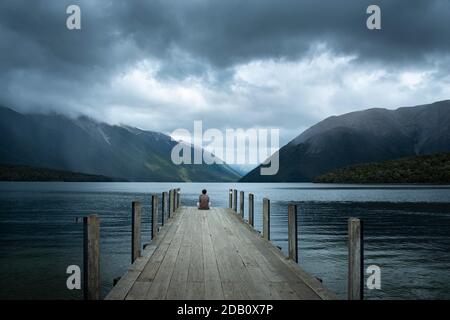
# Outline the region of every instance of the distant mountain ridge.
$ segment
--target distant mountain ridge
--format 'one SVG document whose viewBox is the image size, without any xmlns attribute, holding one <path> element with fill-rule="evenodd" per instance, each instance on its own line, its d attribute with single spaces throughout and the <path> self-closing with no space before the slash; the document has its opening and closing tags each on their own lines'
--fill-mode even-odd
<svg viewBox="0 0 450 320">
<path fill-rule="evenodd" d="M 92 175 L 75 172 L 55 170 L 44 168 L 39 168 L 27 166 L 20 166 L 4 164 L 0 164 L 0 181 L 24 181 L 28 182 L 32 181 L 39 182 L 37 181 L 64 182 L 126 182 L 126 180 L 112 177 L 107 177 L 100 175 Z"/>
<path fill-rule="evenodd" d="M 308 129 L 279 150 L 280 164 L 280 169 L 277 175 L 271 176 L 261 176 L 259 167 L 253 170 L 241 179 L 242 182 L 298 182 L 311 181 L 316 177 L 335 169 L 355 164 L 384 161 L 417 155 L 423 155 L 450 151 L 450 99 L 426 105 L 407 107 L 391 110 L 377 108 L 354 112 L 338 116 L 329 117 Z"/>
<path fill-rule="evenodd" d="M 171 160 L 171 150 L 177 143 L 168 136 L 161 133 L 142 130 L 127 126 L 115 126 L 97 122 L 91 119 L 84 117 L 73 119 L 57 114 L 44 115 L 38 114 L 22 114 L 0 106 L 0 163 L 49 168 L 53 169 L 122 178 L 131 181 L 164 181 L 168 182 L 183 181 L 213 182 L 220 181 L 237 181 L 241 176 L 227 165 L 216 164 L 212 165 L 175 165 Z"/>
</svg>

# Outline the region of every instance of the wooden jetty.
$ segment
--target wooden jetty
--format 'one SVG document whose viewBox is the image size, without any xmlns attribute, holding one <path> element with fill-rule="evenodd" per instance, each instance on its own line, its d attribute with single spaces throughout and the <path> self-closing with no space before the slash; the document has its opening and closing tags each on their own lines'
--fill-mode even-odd
<svg viewBox="0 0 450 320">
<path fill-rule="evenodd" d="M 289 257 L 284 256 L 280 249 L 270 243 L 270 200 L 263 199 L 263 235 L 253 228 L 254 195 L 250 193 L 248 203 L 250 224 L 243 219 L 243 192 L 240 193 L 240 207 L 237 207 L 237 190 L 230 190 L 229 199 L 229 208 L 214 208 L 207 210 L 181 206 L 179 188 L 162 195 L 161 210 L 163 225 L 158 229 L 158 203 L 157 196 L 153 195 L 151 217 L 153 222 L 151 243 L 140 250 L 140 231 L 141 208 L 139 203 L 132 203 L 132 263 L 127 272 L 120 279 L 116 279 L 114 286 L 105 299 L 110 300 L 155 300 L 159 299 L 200 300 L 204 299 L 233 300 L 237 299 L 254 300 L 300 299 L 315 300 L 337 299 L 335 295 L 324 287 L 321 281 L 306 272 L 298 265 L 297 232 L 297 207 L 289 204 L 288 213 Z M 87 281 L 84 287 L 87 299 L 99 299 L 98 250 L 94 253 L 85 251 L 85 268 L 91 265 L 96 267 L 92 271 L 95 275 L 90 274 L 90 270 L 84 270 Z M 348 270 L 354 278 L 348 283 L 353 287 L 350 298 L 355 299 L 362 299 L 362 292 L 354 287 L 361 284 L 361 271 L 358 251 L 351 252 L 352 260 Z M 84 248 L 99 248 L 95 244 L 95 237 L 100 233 L 94 228 L 85 225 L 85 232 L 92 229 L 94 233 L 84 237 L 92 242 Z M 361 249 L 357 237 L 353 237 L 351 248 Z M 95 228 L 99 226 L 99 220 L 94 218 Z M 352 221 L 353 230 L 357 222 Z M 92 220 L 85 218 L 85 224 Z"/>
</svg>

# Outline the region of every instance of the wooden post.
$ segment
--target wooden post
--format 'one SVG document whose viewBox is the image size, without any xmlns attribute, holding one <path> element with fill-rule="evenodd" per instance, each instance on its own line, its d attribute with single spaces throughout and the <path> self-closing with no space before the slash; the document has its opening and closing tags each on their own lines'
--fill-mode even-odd
<svg viewBox="0 0 450 320">
<path fill-rule="evenodd" d="M 240 191 L 240 215 L 241 215 L 243 219 L 244 217 L 244 191 Z"/>
<path fill-rule="evenodd" d="M 157 195 L 152 195 L 152 213 L 151 220 L 152 226 L 151 239 L 153 239 L 157 236 L 158 230 L 158 199 Z"/>
<path fill-rule="evenodd" d="M 349 218 L 348 223 L 348 249 L 349 253 L 348 270 L 348 300 L 363 300 L 364 286 L 364 275 L 363 266 L 364 262 L 363 257 L 364 256 L 363 249 L 363 224 L 360 219 L 354 218 Z"/>
<path fill-rule="evenodd" d="M 131 263 L 133 263 L 136 259 L 140 257 L 141 253 L 141 203 L 133 200 L 132 205 L 132 248 Z"/>
<path fill-rule="evenodd" d="M 173 203 L 174 213 L 177 209 L 177 200 L 178 196 L 177 189 L 173 189 L 173 194 L 174 194 L 173 199 Z"/>
<path fill-rule="evenodd" d="M 248 209 L 249 223 L 253 228 L 254 226 L 254 195 L 251 193 L 249 193 L 249 197 L 248 204 L 249 204 Z"/>
<path fill-rule="evenodd" d="M 164 192 L 164 199 L 165 199 L 164 203 L 165 211 L 167 219 L 171 217 L 170 216 L 169 211 L 170 213 L 169 204 L 169 194 L 168 192 Z"/>
<path fill-rule="evenodd" d="M 178 199 L 177 201 L 178 195 L 177 189 L 174 189 L 174 211 L 176 211 L 178 209 L 177 205 Z"/>
<path fill-rule="evenodd" d="M 269 240 L 270 240 L 270 200 L 266 198 L 264 198 L 263 201 L 263 235 L 264 239 Z"/>
<path fill-rule="evenodd" d="M 120 281 L 121 277 L 120 276 L 113 279 L 113 287 L 116 286 L 119 281 Z"/>
<path fill-rule="evenodd" d="M 229 198 L 228 196 L 229 200 L 229 208 L 232 209 L 233 197 L 233 190 L 231 189 L 229 189 Z"/>
<path fill-rule="evenodd" d="M 170 200 L 171 202 L 170 207 L 171 205 L 171 210 L 172 214 L 174 214 L 176 210 L 175 209 L 175 191 L 173 188 L 171 191 L 171 200 Z"/>
<path fill-rule="evenodd" d="M 181 203 L 181 192 L 179 187 L 177 190 L 177 208 L 179 208 Z"/>
<path fill-rule="evenodd" d="M 83 278 L 84 286 L 84 299 L 89 300 L 100 300 L 100 279 L 99 256 L 99 240 L 100 234 L 99 230 L 100 226 L 100 219 L 95 215 L 91 215 L 83 218 L 84 228 L 84 262 L 83 260 L 84 268 L 83 270 L 84 274 Z"/>
<path fill-rule="evenodd" d="M 233 209 L 236 213 L 237 211 L 237 191 L 235 188 L 233 191 Z"/>
<path fill-rule="evenodd" d="M 165 222 L 170 216 L 169 215 L 169 209 L 168 202 L 169 196 L 168 192 L 163 192 L 163 196 L 164 198 L 163 202 L 165 218 L 164 217 Z"/>
<path fill-rule="evenodd" d="M 163 225 L 165 224 L 167 208 L 166 204 L 167 198 L 167 192 L 162 192 L 161 197 L 162 195 L 161 206 L 162 224 Z"/>
<path fill-rule="evenodd" d="M 175 209 L 175 191 L 173 188 L 171 191 L 171 209 L 172 207 L 171 211 L 173 215 L 174 214 L 176 210 Z"/>
<path fill-rule="evenodd" d="M 168 209 L 169 215 L 169 219 L 173 214 L 172 200 L 173 198 L 173 190 L 169 190 L 168 208 L 169 210 Z"/>
<path fill-rule="evenodd" d="M 289 204 L 288 207 L 288 253 L 289 253 L 288 257 L 298 263 L 298 244 L 297 221 L 297 206 L 293 204 Z"/>
</svg>

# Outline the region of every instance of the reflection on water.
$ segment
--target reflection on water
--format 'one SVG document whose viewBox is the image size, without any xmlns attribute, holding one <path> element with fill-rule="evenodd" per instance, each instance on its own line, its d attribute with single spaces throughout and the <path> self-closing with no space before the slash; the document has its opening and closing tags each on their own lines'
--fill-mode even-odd
<svg viewBox="0 0 450 320">
<path fill-rule="evenodd" d="M 78 299 L 82 297 L 81 291 L 68 291 L 65 286 L 67 265 L 75 264 L 82 265 L 82 225 L 75 223 L 75 218 L 96 213 L 101 217 L 101 273 L 102 289 L 104 296 L 111 287 L 114 278 L 123 274 L 130 262 L 131 235 L 131 200 L 140 200 L 143 204 L 143 243 L 148 243 L 150 234 L 150 194 L 167 190 L 177 186 L 182 188 L 182 205 L 195 205 L 201 188 L 207 187 L 214 206 L 228 206 L 228 188 L 234 188 L 255 193 L 255 227 L 261 231 L 262 198 L 266 196 L 271 199 L 271 239 L 287 253 L 287 204 L 294 201 L 299 206 L 299 264 L 307 271 L 323 280 L 324 284 L 342 298 L 346 296 L 347 249 L 347 218 L 351 216 L 361 217 L 365 224 L 365 265 L 376 264 L 382 268 L 382 290 L 366 290 L 366 299 L 450 299 L 450 187 L 418 187 L 342 186 L 303 184 L 225 184 L 109 183 L 0 183 L 0 298 L 53 298 Z"/>
</svg>

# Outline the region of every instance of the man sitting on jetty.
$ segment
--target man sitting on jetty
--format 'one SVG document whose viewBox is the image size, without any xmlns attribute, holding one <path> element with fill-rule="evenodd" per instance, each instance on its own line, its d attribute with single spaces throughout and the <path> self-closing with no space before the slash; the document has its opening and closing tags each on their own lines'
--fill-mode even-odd
<svg viewBox="0 0 450 320">
<path fill-rule="evenodd" d="M 202 193 L 199 197 L 198 208 L 200 210 L 209 210 L 210 208 L 209 196 L 207 194 L 207 190 L 203 188 Z"/>
</svg>

